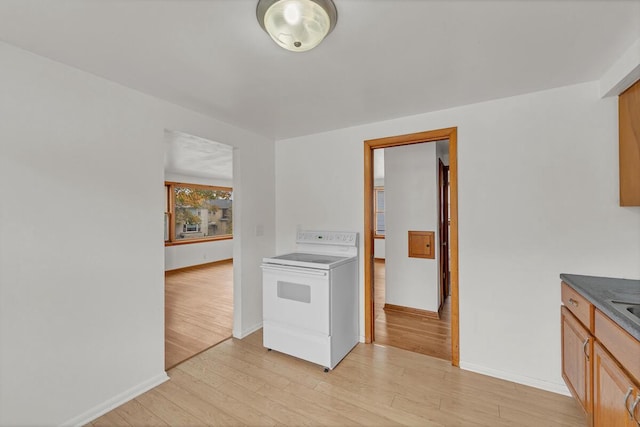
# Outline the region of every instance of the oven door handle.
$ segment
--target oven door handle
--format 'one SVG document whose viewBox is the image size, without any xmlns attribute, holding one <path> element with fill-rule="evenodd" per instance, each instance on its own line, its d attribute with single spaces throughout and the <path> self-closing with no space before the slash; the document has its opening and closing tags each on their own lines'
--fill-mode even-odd
<svg viewBox="0 0 640 427">
<path fill-rule="evenodd" d="M 263 271 L 273 271 L 287 273 L 291 273 L 310 276 L 320 276 L 322 277 L 327 276 L 327 271 L 305 268 L 289 266 L 280 266 L 272 264 L 262 264 Z"/>
</svg>

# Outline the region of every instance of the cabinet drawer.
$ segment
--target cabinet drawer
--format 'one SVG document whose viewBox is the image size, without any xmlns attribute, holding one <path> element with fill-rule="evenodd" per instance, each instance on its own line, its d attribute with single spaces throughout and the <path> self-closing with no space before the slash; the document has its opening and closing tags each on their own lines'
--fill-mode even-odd
<svg viewBox="0 0 640 427">
<path fill-rule="evenodd" d="M 590 303 L 582 296 L 567 284 L 562 282 L 561 292 L 562 298 L 562 302 L 576 317 L 589 331 L 593 333 L 594 319 L 593 315 L 594 309 L 593 305 Z"/>
<path fill-rule="evenodd" d="M 607 349 L 638 383 L 640 383 L 640 342 L 621 328 L 607 316 L 598 310 L 595 310 L 595 336 L 602 344 Z"/>
</svg>

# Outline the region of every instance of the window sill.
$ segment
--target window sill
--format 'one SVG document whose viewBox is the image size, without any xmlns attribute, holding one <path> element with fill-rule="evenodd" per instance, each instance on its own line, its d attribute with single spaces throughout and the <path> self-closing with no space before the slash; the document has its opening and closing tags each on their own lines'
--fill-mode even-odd
<svg viewBox="0 0 640 427">
<path fill-rule="evenodd" d="M 374 239 L 385 239 L 385 236 L 383 235 L 374 235 Z"/>
<path fill-rule="evenodd" d="M 233 235 L 225 235 L 223 236 L 209 237 L 205 238 L 193 239 L 174 241 L 170 242 L 171 241 L 165 241 L 165 247 L 170 246 L 177 246 L 181 245 L 208 242 L 216 241 L 231 240 L 233 239 Z"/>
</svg>

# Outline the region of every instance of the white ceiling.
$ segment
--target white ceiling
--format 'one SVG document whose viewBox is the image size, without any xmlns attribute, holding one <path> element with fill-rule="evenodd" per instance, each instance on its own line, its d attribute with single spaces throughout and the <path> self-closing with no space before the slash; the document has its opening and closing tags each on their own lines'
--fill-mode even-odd
<svg viewBox="0 0 640 427">
<path fill-rule="evenodd" d="M 292 53 L 279 48 L 258 25 L 255 16 L 256 0 L 0 0 L 0 40 L 275 139 L 279 139 L 383 120 L 598 79 L 640 35 L 640 0 L 496 0 L 492 1 L 476 0 L 335 0 L 339 16 L 336 28 L 319 47 L 305 53 Z"/>
<path fill-rule="evenodd" d="M 227 181 L 232 181 L 232 147 L 202 138 L 175 131 L 165 131 L 165 172 L 184 175 Z"/>
</svg>

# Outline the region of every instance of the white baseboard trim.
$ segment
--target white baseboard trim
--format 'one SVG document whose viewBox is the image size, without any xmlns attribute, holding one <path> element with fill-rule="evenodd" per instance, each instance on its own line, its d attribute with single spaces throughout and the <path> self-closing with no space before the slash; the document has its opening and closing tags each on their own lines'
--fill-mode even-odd
<svg viewBox="0 0 640 427">
<path fill-rule="evenodd" d="M 461 362 L 460 367 L 461 369 L 505 380 L 524 385 L 529 386 L 559 394 L 569 396 L 571 395 L 567 387 L 563 384 L 553 383 L 529 377 L 506 372 L 468 363 Z"/>
<path fill-rule="evenodd" d="M 238 339 L 242 339 L 255 332 L 263 327 L 263 323 L 261 322 L 247 329 L 240 331 L 233 330 L 233 337 Z"/>
<path fill-rule="evenodd" d="M 106 413 L 127 402 L 153 388 L 163 383 L 169 379 L 168 375 L 164 372 L 121 393 L 62 424 L 64 426 L 82 426 L 96 419 Z"/>
</svg>

